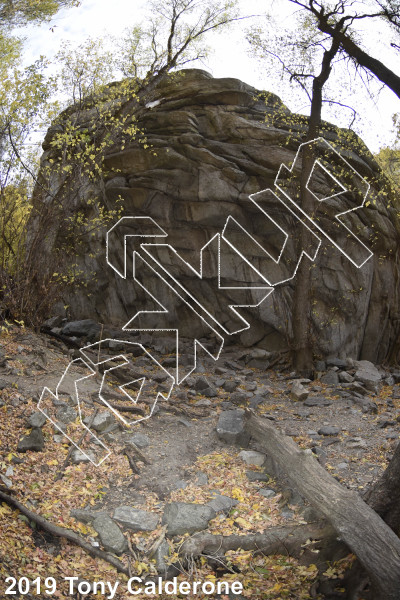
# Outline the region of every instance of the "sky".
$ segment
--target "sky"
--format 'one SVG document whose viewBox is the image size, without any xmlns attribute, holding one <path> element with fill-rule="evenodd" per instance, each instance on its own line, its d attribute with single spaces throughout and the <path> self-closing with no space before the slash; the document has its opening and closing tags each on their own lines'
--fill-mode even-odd
<svg viewBox="0 0 400 600">
<path fill-rule="evenodd" d="M 50 24 L 25 28 L 23 33 L 26 38 L 25 61 L 27 65 L 42 55 L 52 58 L 57 52 L 64 40 L 77 45 L 89 37 L 107 34 L 120 36 L 124 28 L 141 22 L 145 19 L 144 0 L 83 0 L 80 7 L 59 12 Z M 249 45 L 245 39 L 244 29 L 256 25 L 264 26 L 265 20 L 260 16 L 240 22 L 224 33 L 211 35 L 207 40 L 212 50 L 206 63 L 197 63 L 192 66 L 209 71 L 215 77 L 235 77 L 259 89 L 264 89 L 279 95 L 288 107 L 295 112 L 307 112 L 307 101 L 296 88 L 291 89 L 287 84 L 283 85 L 278 76 L 271 77 L 264 65 L 249 54 Z M 400 101 L 390 90 L 383 90 L 377 100 L 368 100 L 360 82 L 360 93 L 350 97 L 351 105 L 361 114 L 353 127 L 374 153 L 381 147 L 393 143 L 392 115 L 400 112 Z M 294 6 L 286 0 L 241 0 L 242 14 L 258 15 L 267 10 L 278 27 L 283 23 L 290 26 L 293 22 Z M 398 55 L 387 53 L 387 45 L 375 27 L 370 27 L 364 20 L 365 34 L 374 55 L 382 60 L 392 68 L 398 70 Z M 324 116 L 342 126 L 346 126 L 350 123 L 349 111 L 341 111 L 340 123 L 328 110 Z M 346 81 L 337 85 L 342 85 L 342 92 L 346 93 Z"/>
</svg>

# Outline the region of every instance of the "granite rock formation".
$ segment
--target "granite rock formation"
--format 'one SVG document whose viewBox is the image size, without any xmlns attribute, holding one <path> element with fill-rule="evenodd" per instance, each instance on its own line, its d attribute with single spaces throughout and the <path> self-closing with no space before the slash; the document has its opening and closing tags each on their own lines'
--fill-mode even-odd
<svg viewBox="0 0 400 600">
<path fill-rule="evenodd" d="M 221 234 L 229 216 L 253 232 L 260 244 L 274 254 L 282 242 L 281 237 L 268 228 L 248 196 L 272 187 L 280 165 L 292 163 L 299 144 L 299 135 L 305 128 L 305 120 L 290 113 L 277 96 L 260 92 L 236 79 L 214 79 L 206 72 L 194 69 L 166 79 L 157 86 L 139 109 L 132 99 L 131 111 L 138 115 L 138 123 L 146 136 L 150 148 L 134 140 L 121 151 L 107 153 L 104 160 L 108 176 L 97 185 L 83 179 L 79 184 L 79 192 L 63 199 L 72 212 L 87 207 L 87 199 L 95 195 L 110 209 L 122 198 L 124 216 L 152 217 L 169 236 L 161 242 L 170 244 L 194 268 L 199 268 L 199 250 L 217 234 Z M 312 310 L 313 332 L 317 354 L 351 357 L 379 362 L 389 356 L 399 331 L 399 222 L 395 209 L 387 207 L 378 182 L 379 169 L 371 154 L 354 134 L 344 143 L 343 132 L 326 123 L 324 138 L 339 144 L 340 152 L 361 175 L 373 183 L 368 206 L 351 214 L 351 229 L 373 251 L 373 257 L 361 269 L 354 266 L 333 245 L 323 241 L 313 267 Z M 89 237 L 77 249 L 76 268 L 91 278 L 88 286 L 66 294 L 61 304 L 68 304 L 69 319 L 91 319 L 115 328 L 123 327 L 139 310 L 150 310 L 154 305 L 129 275 L 132 264 L 128 262 L 128 274 L 125 280 L 107 265 L 105 235 L 104 229 Z M 245 346 L 257 345 L 268 350 L 287 348 L 291 333 L 291 305 L 295 280 L 281 284 L 259 307 L 241 309 L 251 327 L 230 337 Z M 227 322 L 227 306 L 236 296 L 217 292 L 215 272 L 199 292 L 221 324 Z M 206 334 L 202 324 L 184 304 L 178 302 L 168 318 L 172 328 L 178 319 L 182 335 Z M 231 259 L 227 251 L 224 264 L 224 284 L 234 287 L 256 279 L 250 266 Z M 248 262 L 261 272 L 268 260 L 263 249 L 242 236 L 242 248 Z M 196 275 L 176 264 L 170 252 L 159 250 L 159 260 L 167 263 L 172 274 L 196 289 Z M 57 186 L 57 173 L 50 169 L 50 175 L 43 175 L 52 155 L 51 140 L 54 132 L 51 128 L 45 139 L 41 175 L 54 190 Z M 281 204 L 271 196 L 267 212 L 290 232 L 295 231 L 296 219 L 281 214 Z M 54 223 L 41 252 L 44 259 L 58 246 L 64 233 L 64 223 Z M 144 282 L 153 296 L 162 302 L 165 290 L 151 270 L 145 269 Z M 123 238 L 116 247 L 110 248 L 111 258 L 121 266 Z M 50 201 L 42 185 L 35 193 L 36 206 Z M 155 314 L 153 319 L 146 317 L 146 325 L 165 326 L 166 320 Z M 247 304 L 254 304 L 257 295 L 250 291 L 246 295 Z M 294 255 L 294 234 L 288 237 L 289 251 Z M 40 226 L 40 219 L 31 222 L 31 233 Z M 321 194 L 327 184 L 322 177 L 319 182 Z"/>
</svg>

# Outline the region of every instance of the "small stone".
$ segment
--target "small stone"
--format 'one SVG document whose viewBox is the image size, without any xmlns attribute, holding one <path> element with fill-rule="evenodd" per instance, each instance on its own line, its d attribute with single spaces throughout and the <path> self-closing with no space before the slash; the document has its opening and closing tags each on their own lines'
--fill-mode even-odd
<svg viewBox="0 0 400 600">
<path fill-rule="evenodd" d="M 329 399 L 321 396 L 317 396 L 313 397 L 309 397 L 304 401 L 304 405 L 310 407 L 324 407 L 329 406 L 333 403 Z"/>
<path fill-rule="evenodd" d="M 157 549 L 154 555 L 155 564 L 156 568 L 158 574 L 164 578 L 167 578 L 168 566 L 166 560 L 169 556 L 169 546 L 168 542 L 164 539 Z"/>
<path fill-rule="evenodd" d="M 292 400 L 296 401 L 300 401 L 305 400 L 308 396 L 308 392 L 306 389 L 299 380 L 295 380 L 292 385 L 290 393 Z"/>
<path fill-rule="evenodd" d="M 272 489 L 268 488 L 262 488 L 258 490 L 258 493 L 262 495 L 264 497 L 268 499 L 276 496 L 276 492 Z"/>
<path fill-rule="evenodd" d="M 289 520 L 293 519 L 294 515 L 294 512 L 288 508 L 286 507 L 282 509 L 281 514 L 284 519 Z"/>
<path fill-rule="evenodd" d="M 100 325 L 94 321 L 90 319 L 83 320 L 70 322 L 65 325 L 62 330 L 62 334 L 68 336 L 87 337 L 90 339 L 97 340 L 101 329 Z"/>
<path fill-rule="evenodd" d="M 353 381 L 352 383 L 348 384 L 342 384 L 342 387 L 347 389 L 348 390 L 360 395 L 360 396 L 367 395 L 369 394 L 368 390 L 363 387 L 359 382 Z"/>
<path fill-rule="evenodd" d="M 127 542 L 119 527 L 109 516 L 101 515 L 94 520 L 92 526 L 98 534 L 101 542 L 105 550 L 119 555 L 127 550 Z"/>
<path fill-rule="evenodd" d="M 366 361 L 357 361 L 356 364 L 357 370 L 355 374 L 355 379 L 360 382 L 370 390 L 375 391 L 378 383 L 381 381 L 382 377 L 376 367 L 370 361 Z"/>
<path fill-rule="evenodd" d="M 378 423 L 378 427 L 382 429 L 393 426 L 397 423 L 393 420 L 394 419 L 384 417 L 384 418 L 379 421 Z"/>
<path fill-rule="evenodd" d="M 201 472 L 199 472 L 196 474 L 196 478 L 195 483 L 197 486 L 203 486 L 208 484 L 208 477 L 205 473 Z"/>
<path fill-rule="evenodd" d="M 31 414 L 27 421 L 29 427 L 35 428 L 39 428 L 43 427 L 47 420 L 47 419 L 43 413 L 39 411 L 38 411 Z"/>
<path fill-rule="evenodd" d="M 244 450 L 239 453 L 239 457 L 248 465 L 262 466 L 264 464 L 265 460 L 265 454 L 256 451 L 248 450 Z"/>
<path fill-rule="evenodd" d="M 252 392 L 256 391 L 258 386 L 257 385 L 257 384 L 253 382 L 251 383 L 250 383 L 245 386 L 247 391 Z"/>
<path fill-rule="evenodd" d="M 57 421 L 61 421 L 62 423 L 67 424 L 71 423 L 75 421 L 78 415 L 76 411 L 71 407 L 65 404 L 65 405 L 59 408 L 56 413 L 56 417 Z"/>
<path fill-rule="evenodd" d="M 207 503 L 207 506 L 211 507 L 217 514 L 222 512 L 227 513 L 235 506 L 240 502 L 227 496 L 223 495 L 216 494 L 212 499 L 212 500 Z"/>
<path fill-rule="evenodd" d="M 343 462 L 336 465 L 336 469 L 341 470 L 345 470 L 349 467 L 348 463 L 344 462 Z"/>
<path fill-rule="evenodd" d="M 186 533 L 193 533 L 206 529 L 210 520 L 215 518 L 216 514 L 215 510 L 209 506 L 205 505 L 193 504 L 177 502 L 172 502 L 165 506 L 162 522 L 163 525 L 167 525 L 167 531 L 169 536 L 182 535 Z"/>
<path fill-rule="evenodd" d="M 158 515 L 127 506 L 121 506 L 115 509 L 113 516 L 114 519 L 128 529 L 135 531 L 153 531 L 157 528 L 159 517 Z"/>
<path fill-rule="evenodd" d="M 185 417 L 181 417 L 177 419 L 177 423 L 179 423 L 183 425 L 188 428 L 194 427 L 193 426 L 193 425 L 189 420 L 184 418 Z"/>
<path fill-rule="evenodd" d="M 329 426 L 324 426 L 319 429 L 318 432 L 319 435 L 328 436 L 335 436 L 339 434 L 341 430 L 337 427 L 327 425 Z"/>
<path fill-rule="evenodd" d="M 352 383 L 354 379 L 347 371 L 343 371 L 339 373 L 339 382 L 344 383 Z"/>
<path fill-rule="evenodd" d="M 220 407 L 224 410 L 222 411 L 234 410 L 235 408 L 233 404 L 231 402 L 227 401 L 222 401 L 220 405 Z"/>
<path fill-rule="evenodd" d="M 330 370 L 320 378 L 321 383 L 327 384 L 328 385 L 336 385 L 340 382 L 339 381 L 338 373 L 332 370 Z"/>
<path fill-rule="evenodd" d="M 299 416 L 303 418 L 306 418 L 310 416 L 311 412 L 309 409 L 305 408 L 304 408 L 300 406 L 301 407 L 299 407 L 295 409 L 293 414 L 297 416 Z"/>
<path fill-rule="evenodd" d="M 97 414 L 93 421 L 91 428 L 100 433 L 104 432 L 106 430 L 115 423 L 115 419 L 109 411 L 105 411 Z M 84 420 L 84 424 L 88 425 L 90 421 L 91 417 L 86 417 Z"/>
<path fill-rule="evenodd" d="M 235 391 L 237 392 L 233 392 L 230 396 L 230 401 L 235 405 L 244 405 L 246 404 L 249 397 L 249 396 L 248 392 L 247 394 L 241 391 Z"/>
<path fill-rule="evenodd" d="M 209 383 L 208 379 L 204 376 L 199 376 L 195 381 L 193 387 L 196 391 L 201 392 L 205 389 L 210 387 L 211 384 Z"/>
<path fill-rule="evenodd" d="M 356 396 L 351 397 L 351 401 L 361 407 L 362 412 L 364 413 L 377 414 L 378 410 L 378 407 L 376 403 L 368 399 L 369 398 L 359 397 L 358 395 Z"/>
<path fill-rule="evenodd" d="M 128 443 L 130 442 L 134 444 L 139 448 L 141 449 L 145 448 L 149 446 L 151 442 L 150 438 L 146 435 L 141 433 L 135 433 L 126 438 L 126 440 Z"/>
<path fill-rule="evenodd" d="M 92 462 L 94 463 L 96 459 L 92 451 L 87 451 L 86 454 L 77 449 L 72 450 L 71 459 L 71 463 L 74 464 L 87 463 Z"/>
<path fill-rule="evenodd" d="M 227 380 L 222 386 L 222 388 L 227 392 L 231 393 L 235 391 L 238 386 L 240 382 L 241 381 L 233 380 Z"/>
<path fill-rule="evenodd" d="M 229 444 L 235 444 L 243 446 L 247 446 L 250 439 L 249 432 L 245 431 L 244 410 L 240 409 L 224 411 L 220 414 L 216 430 L 217 434 L 219 438 Z"/>
<path fill-rule="evenodd" d="M 212 402 L 210 400 L 206 399 L 201 399 L 196 402 L 195 401 L 195 406 L 198 407 L 208 407 L 212 406 Z"/>
<path fill-rule="evenodd" d="M 70 511 L 71 517 L 84 524 L 90 524 L 98 517 L 103 516 L 107 517 L 109 515 L 103 511 L 93 511 L 86 509 L 74 509 Z"/>
<path fill-rule="evenodd" d="M 42 432 L 40 428 L 33 428 L 30 434 L 22 438 L 19 442 L 17 448 L 17 452 L 25 452 L 30 451 L 41 452 L 44 447 L 44 438 Z"/>
<path fill-rule="evenodd" d="M 211 386 L 208 387 L 200 391 L 200 393 L 208 398 L 213 398 L 218 396 L 218 393 L 215 387 Z"/>
<path fill-rule="evenodd" d="M 250 482 L 251 481 L 255 481 L 267 483 L 270 479 L 270 477 L 268 474 L 255 471 L 246 471 L 246 475 Z"/>
<path fill-rule="evenodd" d="M 7 488 L 10 489 L 12 488 L 12 482 L 6 475 L 0 474 L 0 479 Z"/>
<path fill-rule="evenodd" d="M 266 401 L 266 398 L 263 397 L 259 395 L 255 395 L 250 399 L 250 403 L 249 404 L 251 409 L 256 409 L 258 406 Z"/>
<path fill-rule="evenodd" d="M 184 480 L 177 480 L 173 486 L 173 488 L 174 490 L 185 489 L 187 488 L 188 484 L 189 483 Z"/>
</svg>

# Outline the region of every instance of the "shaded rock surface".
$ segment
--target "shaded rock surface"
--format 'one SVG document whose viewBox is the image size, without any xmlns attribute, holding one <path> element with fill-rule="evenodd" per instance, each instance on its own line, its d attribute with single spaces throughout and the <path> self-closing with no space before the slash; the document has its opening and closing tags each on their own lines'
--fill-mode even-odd
<svg viewBox="0 0 400 600">
<path fill-rule="evenodd" d="M 119 506 L 114 512 L 113 518 L 128 529 L 135 531 L 152 531 L 157 528 L 158 516 L 154 514 L 127 506 Z"/>
<path fill-rule="evenodd" d="M 216 429 L 219 438 L 229 444 L 236 444 L 246 446 L 249 440 L 249 436 L 247 432 L 245 432 L 244 419 L 244 409 L 238 409 L 236 410 L 232 410 L 224 411 L 220 414 Z"/>
<path fill-rule="evenodd" d="M 21 439 L 18 444 L 17 449 L 18 452 L 23 452 L 32 451 L 39 452 L 43 450 L 44 446 L 44 438 L 42 432 L 40 428 L 33 428 L 31 432 L 26 436 Z"/>
<path fill-rule="evenodd" d="M 209 521 L 216 516 L 216 512 L 211 506 L 207 505 L 192 504 L 179 502 L 172 502 L 165 507 L 162 523 L 167 525 L 168 536 L 181 535 L 185 533 L 192 533 L 206 529 Z"/>
<path fill-rule="evenodd" d="M 87 202 L 96 195 L 110 209 L 115 208 L 117 198 L 122 197 L 125 215 L 151 217 L 168 233 L 166 241 L 189 263 L 198 263 L 199 250 L 217 233 L 221 234 L 228 217 L 233 217 L 257 242 L 241 235 L 241 249 L 249 262 L 264 274 L 270 271 L 272 261 L 263 249 L 279 254 L 283 240 L 249 199 L 249 195 L 273 187 L 280 164 L 290 165 L 298 148 L 300 134 L 304 133 L 305 121 L 294 117 L 291 123 L 290 112 L 273 93 L 261 93 L 235 78 L 214 79 L 204 71 L 193 69 L 163 80 L 150 94 L 137 114 L 139 128 L 143 130 L 153 153 L 134 140 L 122 150 L 112 149 L 104 159 L 108 173 L 105 188 L 88 180 L 71 181 L 70 194 L 64 201 L 69 212 L 88 209 Z M 371 249 L 374 255 L 362 268 L 356 268 L 333 246 L 318 255 L 313 270 L 313 335 L 320 355 L 349 356 L 380 362 L 387 357 L 398 335 L 399 269 L 396 258 L 399 239 L 398 220 L 376 187 L 370 192 L 374 199 L 368 206 L 350 214 L 346 222 L 354 233 Z M 91 276 L 91 295 L 82 287 L 65 296 L 61 305 L 68 304 L 71 317 L 81 320 L 65 325 L 62 332 L 95 339 L 99 332 L 92 320 L 120 327 L 148 301 L 130 278 L 122 279 L 106 263 L 104 230 L 87 240 L 90 251 L 82 243 L 82 252 L 77 260 L 77 269 Z M 248 346 L 257 344 L 268 350 L 278 350 L 286 347 L 286 338 L 291 332 L 290 306 L 294 286 L 284 283 L 256 308 L 241 309 L 252 327 L 238 335 L 242 344 Z M 229 289 L 222 293 L 211 279 L 199 294 L 199 299 L 221 324 L 237 319 L 226 307 L 235 301 Z M 378 166 L 360 140 L 354 136 L 350 145 L 342 148 L 342 154 L 359 173 L 373 181 L 378 172 Z M 234 288 L 254 279 L 254 271 L 224 249 L 224 276 Z M 188 336 L 205 334 L 205 325 L 183 304 L 176 301 L 176 314 L 169 315 L 174 328 L 178 319 L 181 333 Z M 63 236 L 62 225 L 55 220 L 38 251 L 38 265 L 43 271 Z M 290 233 L 294 223 L 282 216 L 281 203 L 270 196 L 267 204 L 268 214 Z M 156 298 L 163 298 L 164 289 L 160 280 L 147 272 L 144 276 L 146 286 Z M 54 129 L 50 129 L 45 139 L 42 172 L 49 166 L 55 150 L 50 146 Z M 195 279 L 182 264 L 174 266 L 174 275 L 194 285 Z M 117 242 L 110 250 L 110 259 L 122 265 L 122 246 Z M 34 203 L 38 207 L 49 201 L 42 185 L 34 193 Z M 340 142 L 336 127 L 327 125 L 323 134 L 328 140 Z M 172 262 L 168 250 L 154 250 L 163 265 Z M 267 368 L 268 357 L 252 357 L 251 366 Z M 158 326 L 159 316 L 146 314 L 143 318 L 149 328 Z M 324 194 L 330 185 L 321 175 L 316 193 Z M 81 109 L 80 122 L 84 128 L 91 109 Z M 294 242 L 289 234 L 287 249 L 289 258 L 294 257 Z M 246 305 L 256 304 L 254 292 L 247 292 Z M 50 189 L 56 189 L 58 184 L 56 172 L 52 172 Z M 30 224 L 30 240 L 39 222 L 36 217 Z M 330 220 L 322 214 L 321 227 L 330 226 Z M 349 208 L 354 208 L 346 197 L 339 206 Z M 289 117 L 279 121 L 279 111 Z M 132 113 L 137 101 L 131 100 Z M 338 289 L 342 298 L 338 304 Z"/>
<path fill-rule="evenodd" d="M 215 494 L 211 501 L 206 504 L 211 508 L 217 513 L 227 513 L 235 506 L 239 504 L 238 501 L 225 495 Z"/>
<path fill-rule="evenodd" d="M 117 524 L 107 515 L 100 515 L 92 522 L 92 526 L 98 534 L 102 544 L 105 550 L 120 555 L 127 549 L 127 542 L 123 534 Z"/>
</svg>

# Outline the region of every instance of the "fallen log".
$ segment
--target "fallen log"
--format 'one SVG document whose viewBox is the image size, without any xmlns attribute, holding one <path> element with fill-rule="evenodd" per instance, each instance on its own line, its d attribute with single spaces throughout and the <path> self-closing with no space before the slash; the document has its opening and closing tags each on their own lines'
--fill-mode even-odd
<svg viewBox="0 0 400 600">
<path fill-rule="evenodd" d="M 0 491 L 0 500 L 17 509 L 31 521 L 35 522 L 42 529 L 53 535 L 67 540 L 82 548 L 88 554 L 95 558 L 99 558 L 106 561 L 114 567 L 120 572 L 129 575 L 129 569 L 116 557 L 111 554 L 93 546 L 71 530 L 60 527 L 52 523 L 43 517 L 26 508 L 24 505 L 14 498 Z"/>
<path fill-rule="evenodd" d="M 279 432 L 268 419 L 258 418 L 252 410 L 246 409 L 246 430 L 258 443 L 264 452 L 272 458 L 303 497 L 307 499 L 330 523 L 342 540 L 357 557 L 370 578 L 373 589 L 373 600 L 400 600 L 400 540 L 375 511 L 363 501 L 357 492 L 347 489 L 334 479 L 317 461 L 312 454 L 299 448 L 293 440 Z"/>
<path fill-rule="evenodd" d="M 202 532 L 194 534 L 183 543 L 180 550 L 181 558 L 194 558 L 201 555 L 208 555 L 220 556 L 231 550 L 250 550 L 256 553 L 269 554 L 281 554 L 299 558 L 304 551 L 303 546 L 310 541 L 318 542 L 331 537 L 334 533 L 333 529 L 325 523 L 316 523 L 312 524 L 278 527 L 272 527 L 262 533 L 242 535 L 214 535 L 207 532 Z"/>
</svg>

